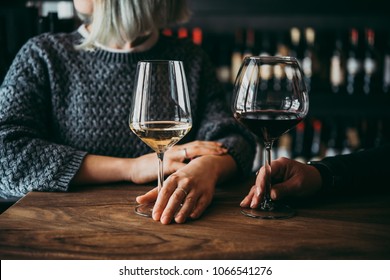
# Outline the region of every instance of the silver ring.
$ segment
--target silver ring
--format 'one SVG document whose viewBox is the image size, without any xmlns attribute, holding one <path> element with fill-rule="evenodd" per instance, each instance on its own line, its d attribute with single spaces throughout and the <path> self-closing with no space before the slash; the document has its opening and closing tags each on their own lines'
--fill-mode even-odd
<svg viewBox="0 0 390 280">
<path fill-rule="evenodd" d="M 188 195 L 187 191 L 186 191 L 182 188 L 181 187 L 177 187 L 177 189 L 181 190 L 185 195 L 186 197 Z"/>
<path fill-rule="evenodd" d="M 185 159 L 188 159 L 187 149 L 186 148 L 182 149 L 184 150 L 184 155 Z"/>
</svg>

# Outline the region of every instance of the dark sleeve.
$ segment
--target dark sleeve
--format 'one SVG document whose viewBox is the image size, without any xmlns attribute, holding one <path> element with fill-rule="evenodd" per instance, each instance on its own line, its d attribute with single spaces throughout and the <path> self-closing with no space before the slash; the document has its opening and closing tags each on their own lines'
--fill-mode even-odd
<svg viewBox="0 0 390 280">
<path fill-rule="evenodd" d="M 66 191 L 71 180 L 79 168 L 85 154 L 70 147 L 56 144 L 50 141 L 50 116 L 51 112 L 50 83 L 47 69 L 42 51 L 33 41 L 29 41 L 19 52 L 10 68 L 0 89 L 0 196 L 4 197 L 15 196 L 20 197 L 32 190 L 47 191 Z"/>
<path fill-rule="evenodd" d="M 390 143 L 379 147 L 353 153 L 346 155 L 341 155 L 325 158 L 316 164 L 314 166 L 320 171 L 324 184 L 324 192 L 340 192 L 378 190 L 385 190 L 389 187 L 385 183 L 390 172 L 388 161 L 390 157 Z"/>
</svg>

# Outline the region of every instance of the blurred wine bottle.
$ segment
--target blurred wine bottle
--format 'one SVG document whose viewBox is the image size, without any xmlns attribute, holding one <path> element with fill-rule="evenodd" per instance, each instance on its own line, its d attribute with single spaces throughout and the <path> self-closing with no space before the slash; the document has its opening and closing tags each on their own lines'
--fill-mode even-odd
<svg viewBox="0 0 390 280">
<path fill-rule="evenodd" d="M 330 63 L 330 79 L 331 89 L 333 93 L 341 93 L 343 89 L 345 82 L 345 58 L 343 50 L 343 43 L 340 32 L 339 34 L 338 32 L 335 39 L 335 44 Z"/>
<path fill-rule="evenodd" d="M 323 156 L 322 151 L 322 149 L 323 151 L 321 139 L 322 141 L 322 122 L 317 119 L 313 119 L 312 122 L 313 134 L 311 144 L 310 154 L 311 160 L 315 161 L 316 160 L 320 160 Z"/>
<path fill-rule="evenodd" d="M 310 92 L 312 88 L 313 84 L 319 84 L 318 77 L 319 73 L 318 72 L 319 66 L 319 62 L 315 48 L 315 30 L 312 28 L 305 28 L 305 48 L 302 61 L 302 68 L 305 75 L 305 79 L 308 91 Z"/>
<path fill-rule="evenodd" d="M 338 124 L 335 120 L 331 120 L 329 124 L 330 124 L 330 131 L 328 139 L 325 153 L 325 157 L 329 157 L 338 155 L 339 153 L 340 155 L 339 135 L 339 128 Z"/>
<path fill-rule="evenodd" d="M 365 30 L 365 53 L 363 67 L 364 71 L 363 90 L 364 94 L 368 95 L 369 94 L 375 94 L 379 93 L 380 87 L 380 82 L 378 70 L 379 59 L 379 55 L 375 47 L 375 34 L 373 29 L 369 28 Z"/>
<path fill-rule="evenodd" d="M 297 58 L 298 61 L 301 65 L 302 63 L 303 57 L 302 38 L 300 29 L 296 27 L 292 27 L 290 30 L 290 39 L 289 56 L 291 56 Z"/>
<path fill-rule="evenodd" d="M 162 30 L 162 34 L 169 37 L 173 36 L 173 30 L 170 28 L 165 28 Z"/>
<path fill-rule="evenodd" d="M 261 65 L 260 68 L 262 78 L 260 82 L 260 89 L 263 90 L 267 90 L 270 86 L 273 75 L 273 68 L 269 65 Z M 261 36 L 261 43 L 259 53 L 260 56 L 268 56 L 273 54 L 271 38 L 271 36 L 269 32 L 263 32 Z"/>
<path fill-rule="evenodd" d="M 303 121 L 299 123 L 298 124 L 295 129 L 295 137 L 293 142 L 293 146 L 292 157 L 297 161 L 304 163 L 308 160 L 306 160 L 305 149 L 305 125 L 306 125 L 304 121 Z"/>
<path fill-rule="evenodd" d="M 384 48 L 383 65 L 383 83 L 382 81 L 383 92 L 387 94 L 390 93 L 390 35 L 387 35 L 385 49 Z"/>
<path fill-rule="evenodd" d="M 342 149 L 341 154 L 349 154 L 358 150 L 359 150 L 360 146 L 360 140 L 357 126 L 353 124 L 348 124 L 344 126 L 344 134 L 343 145 Z"/>
<path fill-rule="evenodd" d="M 288 56 L 290 55 L 290 51 L 288 45 L 288 33 L 281 31 L 277 33 L 276 38 L 276 45 L 275 56 Z M 280 65 L 275 65 L 273 68 L 273 74 L 272 72 L 273 82 L 273 90 L 278 91 L 282 90 L 283 82 L 285 82 L 284 70 L 283 72 Z"/>
<path fill-rule="evenodd" d="M 358 29 L 352 28 L 349 35 L 349 47 L 347 55 L 346 68 L 347 73 L 346 88 L 348 94 L 350 95 L 357 94 L 362 87 L 360 85 L 362 82 L 362 64 L 361 57 L 359 51 L 359 38 Z"/>
<path fill-rule="evenodd" d="M 246 30 L 245 44 L 245 48 L 243 52 L 243 58 L 247 57 L 248 56 L 253 56 L 255 53 L 255 31 L 251 28 L 250 28 Z"/>
<path fill-rule="evenodd" d="M 262 56 L 269 56 L 275 53 L 272 47 L 273 46 L 272 41 L 272 37 L 270 33 L 270 32 L 263 31 L 261 34 L 261 42 L 259 51 L 259 55 Z"/>
<path fill-rule="evenodd" d="M 284 157 L 291 158 L 291 153 L 292 137 L 290 133 L 286 133 L 279 137 L 277 145 L 277 158 Z"/>
<path fill-rule="evenodd" d="M 383 121 L 380 119 L 377 121 L 376 134 L 374 141 L 374 147 L 378 147 L 383 145 L 388 142 L 387 141 L 385 138 L 384 133 Z"/>
<path fill-rule="evenodd" d="M 230 84 L 231 80 L 231 58 L 232 48 L 231 37 L 225 36 L 221 36 L 218 40 L 219 44 L 214 44 L 217 46 L 217 50 L 214 52 L 217 59 L 216 65 L 217 69 L 217 74 L 218 80 L 222 82 L 226 86 Z"/>
<path fill-rule="evenodd" d="M 239 70 L 242 62 L 243 56 L 243 33 L 241 29 L 237 29 L 235 32 L 234 48 L 233 49 L 231 57 L 231 75 L 230 79 L 232 84 L 234 83 Z"/>
<path fill-rule="evenodd" d="M 185 27 L 180 27 L 179 29 L 178 27 L 177 33 L 177 37 L 180 38 L 187 38 L 189 36 L 188 31 L 189 30 Z"/>
<path fill-rule="evenodd" d="M 192 40 L 194 44 L 198 45 L 202 45 L 203 39 L 203 33 L 201 28 L 197 27 L 196 27 L 192 29 Z"/>
</svg>

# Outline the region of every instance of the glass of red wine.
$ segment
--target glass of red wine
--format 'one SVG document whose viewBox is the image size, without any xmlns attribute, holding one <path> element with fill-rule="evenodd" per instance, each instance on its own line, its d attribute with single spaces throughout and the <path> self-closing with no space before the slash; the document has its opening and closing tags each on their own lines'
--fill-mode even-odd
<svg viewBox="0 0 390 280">
<path fill-rule="evenodd" d="M 232 103 L 232 108 L 235 118 L 257 136 L 259 140 L 264 146 L 264 169 L 265 173 L 263 186 L 259 193 L 261 202 L 258 208 L 242 208 L 241 212 L 245 215 L 250 217 L 266 219 L 278 219 L 289 218 L 295 215 L 295 210 L 279 202 L 272 200 L 270 196 L 271 184 L 271 155 L 273 143 L 283 134 L 287 132 L 294 127 L 305 118 L 308 112 L 309 104 L 308 94 L 304 80 L 304 74 L 296 58 L 292 57 L 264 56 L 251 56 L 244 59 L 235 81 Z"/>
</svg>

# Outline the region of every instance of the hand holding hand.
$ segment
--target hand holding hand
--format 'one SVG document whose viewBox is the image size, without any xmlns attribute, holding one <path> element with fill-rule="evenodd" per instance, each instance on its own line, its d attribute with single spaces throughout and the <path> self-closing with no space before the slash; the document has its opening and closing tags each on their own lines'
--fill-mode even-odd
<svg viewBox="0 0 390 280">
<path fill-rule="evenodd" d="M 164 175 L 167 176 L 173 173 L 186 165 L 186 160 L 205 155 L 223 155 L 227 153 L 227 149 L 225 149 L 221 143 L 210 141 L 194 141 L 181 145 L 176 145 L 164 153 Z M 140 184 L 151 182 L 157 180 L 158 163 L 156 153 L 150 153 L 136 158 L 132 168 L 129 180 L 135 183 Z"/>
</svg>

